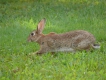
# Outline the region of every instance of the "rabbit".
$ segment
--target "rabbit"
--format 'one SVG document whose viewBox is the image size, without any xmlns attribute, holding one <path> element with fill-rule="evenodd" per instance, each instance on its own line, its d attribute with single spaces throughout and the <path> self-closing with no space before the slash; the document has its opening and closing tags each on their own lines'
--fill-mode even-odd
<svg viewBox="0 0 106 80">
<path fill-rule="evenodd" d="M 51 53 L 60 52 L 74 52 L 82 50 L 89 51 L 91 49 L 96 49 L 100 48 L 100 45 L 99 44 L 95 44 L 96 40 L 94 36 L 90 33 L 86 31 L 82 30 L 77 30 L 64 33 L 56 34 L 58 33 L 52 32 L 48 34 L 43 34 L 42 32 L 45 26 L 46 19 L 45 18 L 43 19 L 39 22 L 36 30 L 32 31 L 30 35 L 28 37 L 28 41 L 31 42 L 37 42 L 40 46 L 40 50 L 32 54 L 41 54 L 49 52 Z"/>
</svg>

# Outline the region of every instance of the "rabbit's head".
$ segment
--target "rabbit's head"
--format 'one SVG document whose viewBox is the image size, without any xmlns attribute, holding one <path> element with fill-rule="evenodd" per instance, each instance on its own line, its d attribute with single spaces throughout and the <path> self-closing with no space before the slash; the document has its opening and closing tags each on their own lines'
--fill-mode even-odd
<svg viewBox="0 0 106 80">
<path fill-rule="evenodd" d="M 31 42 L 35 41 L 35 42 L 39 40 L 39 38 L 43 35 L 42 32 L 44 28 L 46 20 L 45 18 L 41 20 L 38 24 L 37 29 L 31 32 L 28 38 L 28 41 Z"/>
</svg>

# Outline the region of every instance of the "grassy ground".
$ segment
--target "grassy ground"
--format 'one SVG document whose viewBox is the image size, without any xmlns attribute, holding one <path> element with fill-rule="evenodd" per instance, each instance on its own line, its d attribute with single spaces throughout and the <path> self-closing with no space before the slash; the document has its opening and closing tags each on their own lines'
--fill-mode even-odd
<svg viewBox="0 0 106 80">
<path fill-rule="evenodd" d="M 44 0 L 46 1 L 41 0 L 37 1 L 31 0 L 18 0 L 20 1 L 12 0 L 2 0 L 4 1 L 0 1 L 0 80 L 106 80 L 106 34 L 106 1 L 104 0 L 53 0 Z M 92 52 L 78 52 L 75 54 L 69 53 L 71 54 L 59 53 L 58 53 L 54 56 L 53 56 L 49 54 L 45 54 L 41 56 L 28 56 L 28 54 L 36 51 L 39 49 L 39 45 L 35 43 L 29 43 L 27 42 L 27 38 L 29 34 L 32 30 L 36 28 L 38 21 L 43 18 L 46 18 L 47 20 L 46 26 L 44 32 L 46 34 L 50 32 L 55 32 L 60 33 L 67 32 L 67 31 L 80 29 L 89 31 L 90 32 L 96 37 L 97 41 L 101 46 L 101 50 L 96 50 Z"/>
</svg>

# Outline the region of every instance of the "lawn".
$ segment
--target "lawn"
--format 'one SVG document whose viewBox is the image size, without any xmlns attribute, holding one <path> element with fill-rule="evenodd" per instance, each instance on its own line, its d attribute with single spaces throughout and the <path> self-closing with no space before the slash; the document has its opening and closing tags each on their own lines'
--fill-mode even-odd
<svg viewBox="0 0 106 80">
<path fill-rule="evenodd" d="M 106 28 L 106 1 L 104 0 L 17 0 L 1 0 L 0 3 L 0 80 L 106 80 Z M 37 28 L 38 23 L 42 18 L 46 18 L 46 24 L 45 28 L 43 32 L 44 34 L 48 34 L 50 32 L 62 33 L 74 30 L 84 30 L 88 31 L 94 35 L 96 37 L 97 41 L 101 46 L 100 50 L 95 50 L 91 52 L 85 52 L 85 51 L 73 53 L 65 54 L 67 53 L 57 53 L 54 55 L 49 54 L 51 53 L 46 53 L 40 56 L 37 55 L 33 56 L 29 56 L 29 54 L 35 52 L 39 49 L 39 45 L 38 44 L 33 42 L 31 43 L 27 42 L 27 38 L 31 31 Z"/>
</svg>

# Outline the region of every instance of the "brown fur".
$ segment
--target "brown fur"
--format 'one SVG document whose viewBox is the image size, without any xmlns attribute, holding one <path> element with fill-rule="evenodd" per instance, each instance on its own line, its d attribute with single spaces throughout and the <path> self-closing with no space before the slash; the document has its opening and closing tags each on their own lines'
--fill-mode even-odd
<svg viewBox="0 0 106 80">
<path fill-rule="evenodd" d="M 48 52 L 56 52 L 60 50 L 61 51 L 70 52 L 74 52 L 78 50 L 89 50 L 93 47 L 90 45 L 94 45 L 95 41 L 95 40 L 94 36 L 90 33 L 86 31 L 82 30 L 71 31 L 69 32 L 59 34 L 52 32 L 46 35 L 42 34 L 43 28 L 44 30 L 45 23 L 45 19 L 42 19 L 39 23 L 37 28 L 38 29 L 34 31 L 29 35 L 28 40 L 29 41 L 33 41 L 37 42 L 40 46 L 40 50 L 35 53 L 36 54 L 40 54 Z M 73 49 L 72 50 L 72 51 L 69 50 Z"/>
</svg>

